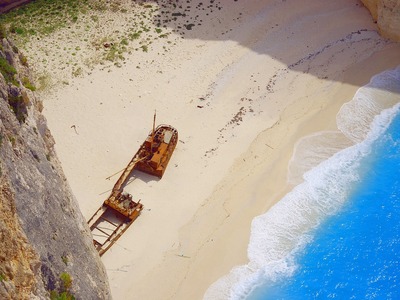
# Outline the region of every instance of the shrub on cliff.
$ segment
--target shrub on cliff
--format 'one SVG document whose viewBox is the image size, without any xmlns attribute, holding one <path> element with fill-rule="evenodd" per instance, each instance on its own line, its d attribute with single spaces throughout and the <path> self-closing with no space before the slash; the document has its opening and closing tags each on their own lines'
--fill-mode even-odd
<svg viewBox="0 0 400 300">
<path fill-rule="evenodd" d="M 10 82 L 17 86 L 18 86 L 18 84 L 15 80 L 14 76 L 17 72 L 15 68 L 9 64 L 9 63 L 5 58 L 1 57 L 0 58 L 0 72 L 3 76 L 5 78 L 6 82 Z"/>
<path fill-rule="evenodd" d="M 54 290 L 50 292 L 50 299 L 53 300 L 75 300 L 75 298 L 69 291 L 72 286 L 72 279 L 69 273 L 65 272 L 61 273 L 60 278 L 62 285 L 61 292 Z"/>
</svg>

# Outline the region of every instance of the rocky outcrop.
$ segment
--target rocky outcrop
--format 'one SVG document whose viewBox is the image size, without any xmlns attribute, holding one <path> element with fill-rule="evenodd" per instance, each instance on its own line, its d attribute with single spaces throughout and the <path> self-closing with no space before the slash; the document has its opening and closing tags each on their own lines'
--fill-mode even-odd
<svg viewBox="0 0 400 300">
<path fill-rule="evenodd" d="M 5 176 L 1 176 L 0 181 L 0 240 L 1 244 L 0 251 L 0 299 L 32 299 L 35 286 L 35 276 L 34 271 L 37 271 L 40 265 L 39 258 L 27 240 L 21 228 L 19 223 L 13 198 L 13 194 Z"/>
<path fill-rule="evenodd" d="M 391 39 L 395 41 L 400 41 L 400 0 L 362 0 L 363 4 L 368 8 L 372 16 L 377 23 L 381 35 L 387 38 Z"/>
<path fill-rule="evenodd" d="M 25 59 L 7 39 L 3 39 L 0 44 L 0 213 L 0 299 L 49 299 L 51 292 L 53 298 L 73 296 L 77 299 L 111 299 L 105 270 L 96 251 L 93 246 L 90 232 L 67 183 L 53 149 L 54 142 L 46 124 L 46 120 L 40 112 L 42 104 L 35 97 Z"/>
</svg>

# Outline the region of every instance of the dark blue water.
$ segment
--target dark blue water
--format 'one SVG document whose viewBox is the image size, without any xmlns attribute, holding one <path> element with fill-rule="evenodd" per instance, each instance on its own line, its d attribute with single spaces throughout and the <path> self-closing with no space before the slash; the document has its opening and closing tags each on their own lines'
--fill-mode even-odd
<svg viewBox="0 0 400 300">
<path fill-rule="evenodd" d="M 400 165 L 400 116 L 398 115 L 392 122 L 390 126 L 371 146 L 371 152 L 362 159 L 360 166 L 357 170 L 359 178 L 344 205 L 333 215 L 324 220 L 312 234 L 313 240 L 305 248 L 295 255 L 295 263 L 297 267 L 292 275 L 283 276 L 273 283 L 269 282 L 257 288 L 248 298 L 252 300 L 265 299 L 400 299 Z"/>
</svg>

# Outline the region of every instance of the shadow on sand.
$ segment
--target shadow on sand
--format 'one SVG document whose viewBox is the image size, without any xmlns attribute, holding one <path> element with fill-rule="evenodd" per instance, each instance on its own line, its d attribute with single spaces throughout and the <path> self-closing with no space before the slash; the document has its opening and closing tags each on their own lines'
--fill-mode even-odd
<svg viewBox="0 0 400 300">
<path fill-rule="evenodd" d="M 366 84 L 371 76 L 384 70 L 400 64 L 400 45 L 381 37 L 377 31 L 377 27 L 368 11 L 359 0 L 341 0 L 332 2 L 317 0 L 310 0 L 299 2 L 295 0 L 272 0 L 266 1 L 246 0 L 198 0 L 192 1 L 162 0 L 160 1 L 136 1 L 140 3 L 147 4 L 157 3 L 161 9 L 153 18 L 154 25 L 161 28 L 170 28 L 184 39 L 190 39 L 228 41 L 233 41 L 259 54 L 268 56 L 283 63 L 285 67 L 277 71 L 265 81 L 265 87 L 268 92 L 273 92 L 275 82 L 277 78 L 291 71 L 309 74 L 321 79 L 333 81 L 347 81 L 350 85 L 361 86 Z M 377 55 L 374 59 L 375 68 L 371 69 L 369 74 L 361 74 L 350 79 L 344 79 L 340 75 L 342 71 L 349 67 L 346 62 L 350 56 L 354 62 L 366 61 L 374 53 L 394 46 L 399 49 L 388 64 L 384 57 Z"/>
</svg>

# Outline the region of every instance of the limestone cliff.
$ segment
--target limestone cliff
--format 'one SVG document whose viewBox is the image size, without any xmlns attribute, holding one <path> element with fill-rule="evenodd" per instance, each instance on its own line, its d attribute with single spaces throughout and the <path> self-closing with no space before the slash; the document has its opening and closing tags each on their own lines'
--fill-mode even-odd
<svg viewBox="0 0 400 300">
<path fill-rule="evenodd" d="M 400 41 L 400 0 L 362 0 L 363 4 L 368 8 L 377 24 L 380 32 L 384 37 L 391 39 L 395 41 Z"/>
<path fill-rule="evenodd" d="M 14 45 L 5 38 L 0 42 L 0 213 L 0 299 L 46 299 L 64 296 L 68 299 L 107 299 L 111 299 L 106 273 L 97 253 L 93 246 L 90 233 L 67 183 L 53 149 L 54 142 L 41 113 L 41 103 L 34 95 L 26 60 Z"/>
</svg>

